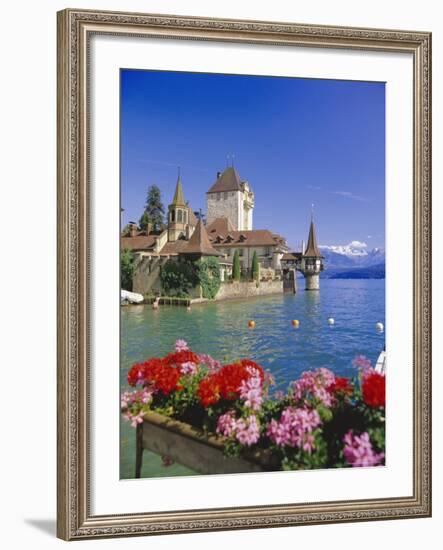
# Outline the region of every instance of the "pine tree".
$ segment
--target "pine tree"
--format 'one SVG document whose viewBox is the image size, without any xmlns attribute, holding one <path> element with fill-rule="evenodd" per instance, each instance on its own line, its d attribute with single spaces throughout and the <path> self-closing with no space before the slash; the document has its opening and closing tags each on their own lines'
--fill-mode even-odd
<svg viewBox="0 0 443 550">
<path fill-rule="evenodd" d="M 147 212 L 148 211 L 144 211 L 139 221 L 139 226 L 141 230 L 146 230 L 148 223 L 150 223 L 150 218 Z"/>
<path fill-rule="evenodd" d="M 164 228 L 164 219 L 165 209 L 163 204 L 161 200 L 161 194 L 160 190 L 158 186 L 154 184 L 149 187 L 148 189 L 144 214 L 146 214 L 155 231 L 162 231 Z M 142 222 L 143 215 L 140 220 Z"/>
<path fill-rule="evenodd" d="M 252 276 L 253 280 L 257 281 L 258 283 L 260 274 L 259 273 L 260 270 L 259 267 L 258 257 L 256 251 L 254 251 L 252 261 Z"/>
<path fill-rule="evenodd" d="M 241 270 L 240 267 L 240 262 L 238 250 L 236 250 L 234 254 L 233 261 L 233 279 L 236 281 L 240 281 Z"/>
</svg>

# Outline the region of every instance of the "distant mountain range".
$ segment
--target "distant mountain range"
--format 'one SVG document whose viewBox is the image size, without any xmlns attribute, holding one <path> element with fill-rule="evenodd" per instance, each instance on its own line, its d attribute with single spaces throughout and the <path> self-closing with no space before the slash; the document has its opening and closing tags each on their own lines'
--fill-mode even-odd
<svg viewBox="0 0 443 550">
<path fill-rule="evenodd" d="M 353 241 L 347 245 L 325 246 L 319 247 L 324 257 L 325 270 L 321 273 L 323 278 L 358 279 L 362 278 L 365 279 L 371 278 L 379 279 L 385 277 L 385 250 L 378 248 L 374 248 L 371 250 L 367 250 L 367 245 L 358 241 Z"/>
</svg>

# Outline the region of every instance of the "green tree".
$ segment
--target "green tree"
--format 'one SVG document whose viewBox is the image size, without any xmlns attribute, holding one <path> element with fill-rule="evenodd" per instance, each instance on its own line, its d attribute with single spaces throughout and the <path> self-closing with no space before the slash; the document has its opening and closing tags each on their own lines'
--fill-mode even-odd
<svg viewBox="0 0 443 550">
<path fill-rule="evenodd" d="M 148 211 L 144 211 L 139 221 L 139 226 L 141 230 L 146 230 L 148 223 L 150 223 L 150 218 L 147 212 Z"/>
<path fill-rule="evenodd" d="M 236 281 L 240 281 L 241 273 L 240 262 L 238 250 L 236 250 L 234 254 L 233 261 L 233 270 L 232 275 L 234 280 Z"/>
<path fill-rule="evenodd" d="M 149 187 L 148 189 L 144 213 L 140 221 L 145 213 L 152 224 L 155 231 L 160 231 L 164 229 L 164 219 L 165 209 L 161 199 L 161 194 L 160 190 L 158 186 L 154 184 Z"/>
<path fill-rule="evenodd" d="M 252 261 L 252 276 L 253 280 L 259 282 L 260 272 L 258 257 L 256 251 L 254 250 Z"/>
<path fill-rule="evenodd" d="M 134 260 L 132 252 L 128 249 L 124 249 L 121 253 L 121 266 L 120 270 L 121 280 L 121 288 L 125 290 L 132 291 L 133 283 L 134 264 Z"/>
</svg>

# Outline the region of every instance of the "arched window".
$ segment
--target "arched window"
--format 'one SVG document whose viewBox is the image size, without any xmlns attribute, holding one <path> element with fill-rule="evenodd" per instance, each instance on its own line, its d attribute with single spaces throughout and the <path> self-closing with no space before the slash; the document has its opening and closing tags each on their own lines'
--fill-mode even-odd
<svg viewBox="0 0 443 550">
<path fill-rule="evenodd" d="M 182 222 L 182 211 L 180 210 L 178 210 L 177 216 L 177 220 L 178 222 Z"/>
<path fill-rule="evenodd" d="M 171 210 L 170 218 L 171 222 L 174 222 L 175 220 L 175 210 Z"/>
<path fill-rule="evenodd" d="M 187 221 L 187 211 L 184 211 L 183 214 L 183 221 L 186 225 Z"/>
</svg>

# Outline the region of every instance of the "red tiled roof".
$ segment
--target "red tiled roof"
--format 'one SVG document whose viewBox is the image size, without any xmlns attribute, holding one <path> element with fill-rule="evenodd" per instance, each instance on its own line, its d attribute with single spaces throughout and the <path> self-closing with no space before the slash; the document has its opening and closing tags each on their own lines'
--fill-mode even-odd
<svg viewBox="0 0 443 550">
<path fill-rule="evenodd" d="M 190 241 L 182 240 L 184 239 L 179 239 L 179 240 L 172 242 L 167 242 L 161 250 L 159 255 L 167 255 L 171 254 L 171 255 L 180 253 L 181 252 L 186 248 L 189 242 Z"/>
<path fill-rule="evenodd" d="M 240 245 L 245 246 L 274 246 L 278 244 L 286 245 L 286 240 L 278 234 L 275 234 L 268 230 L 242 230 L 236 231 L 233 226 L 229 218 L 223 217 L 215 219 L 207 228 L 209 238 L 214 247 L 221 246 L 236 246 Z"/>
<path fill-rule="evenodd" d="M 139 232 L 136 236 L 132 237 L 121 237 L 121 249 L 138 250 L 149 250 L 153 248 L 157 235 L 146 235 L 145 232 Z"/>
<path fill-rule="evenodd" d="M 198 222 L 198 221 L 191 207 L 188 207 L 188 212 L 189 224 L 193 226 L 196 226 Z"/>
<path fill-rule="evenodd" d="M 232 223 L 228 217 L 224 217 L 217 218 L 206 227 L 208 235 L 214 234 L 220 234 L 227 235 L 231 231 L 236 231 Z"/>
<path fill-rule="evenodd" d="M 205 227 L 200 219 L 186 247 L 180 253 L 187 254 L 196 254 L 208 256 L 217 256 L 222 255 L 212 245 L 210 241 Z"/>
<path fill-rule="evenodd" d="M 207 193 L 211 193 L 229 191 L 241 191 L 241 181 L 237 172 L 234 167 L 227 167 L 224 171 L 217 179 L 208 191 Z"/>
<path fill-rule="evenodd" d="M 214 247 L 236 247 L 240 246 L 244 247 L 253 246 L 276 246 L 281 244 L 273 235 L 269 230 L 253 230 L 231 231 L 221 243 L 217 241 L 218 233 L 211 233 L 210 238 L 211 242 Z"/>
</svg>

